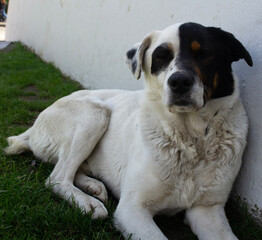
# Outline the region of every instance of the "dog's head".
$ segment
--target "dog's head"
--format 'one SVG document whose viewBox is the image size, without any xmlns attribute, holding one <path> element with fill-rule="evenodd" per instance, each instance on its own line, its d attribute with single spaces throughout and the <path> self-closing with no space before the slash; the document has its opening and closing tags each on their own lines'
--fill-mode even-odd
<svg viewBox="0 0 262 240">
<path fill-rule="evenodd" d="M 161 98 L 164 104 L 170 111 L 187 112 L 196 110 L 202 108 L 209 99 L 224 97 L 230 95 L 234 92 L 234 81 L 231 66 L 232 62 L 244 59 L 249 66 L 253 66 L 251 57 L 247 51 L 243 46 L 233 35 L 218 28 L 211 27 L 207 27 L 194 23 L 174 24 L 162 31 L 155 31 L 148 35 L 142 42 L 137 44 L 127 52 L 127 64 L 136 78 L 139 79 L 143 69 L 146 81 L 146 90 L 149 96 Z"/>
</svg>

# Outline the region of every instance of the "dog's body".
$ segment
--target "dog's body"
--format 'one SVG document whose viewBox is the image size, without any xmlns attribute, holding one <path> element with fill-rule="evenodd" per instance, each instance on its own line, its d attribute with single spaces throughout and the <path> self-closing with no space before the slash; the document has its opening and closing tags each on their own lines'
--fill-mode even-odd
<svg viewBox="0 0 262 240">
<path fill-rule="evenodd" d="M 19 153 L 25 150 L 31 150 L 39 159 L 57 164 L 46 184 L 52 186 L 53 191 L 71 202 L 75 201 L 79 207 L 89 213 L 92 209 L 94 218 L 108 216 L 104 206 L 99 200 L 106 203 L 107 195 L 104 184 L 88 176 L 93 176 L 101 180 L 120 201 L 115 214 L 115 226 L 126 236 L 132 233 L 132 239 L 161 240 L 167 239 L 153 221 L 153 216 L 160 213 L 174 214 L 186 208 L 186 219 L 194 233 L 202 240 L 222 239 L 233 240 L 237 239 L 232 232 L 226 218 L 223 208 L 241 164 L 241 158 L 246 143 L 247 125 L 247 117 L 239 97 L 236 78 L 231 74 L 231 62 L 244 58 L 250 66 L 253 62 L 244 47 L 231 35 L 219 29 L 205 27 L 191 23 L 174 25 L 162 31 L 154 32 L 146 37 L 142 43 L 138 44 L 127 53 L 127 61 L 135 77 L 139 79 L 142 67 L 146 77 L 145 90 L 131 92 L 119 90 L 78 91 L 59 100 L 40 114 L 32 128 L 20 135 L 8 138 L 9 146 L 5 151 L 10 154 Z"/>
</svg>

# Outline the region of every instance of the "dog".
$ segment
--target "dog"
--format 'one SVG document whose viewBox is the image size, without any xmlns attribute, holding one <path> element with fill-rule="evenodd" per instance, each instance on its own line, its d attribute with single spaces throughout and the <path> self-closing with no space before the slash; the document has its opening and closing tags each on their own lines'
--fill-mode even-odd
<svg viewBox="0 0 262 240">
<path fill-rule="evenodd" d="M 143 71 L 145 78 L 144 90 L 133 91 L 117 90 L 81 90 L 60 99 L 41 113 L 31 128 L 18 136 L 12 136 L 7 139 L 9 146 L 4 150 L 8 154 L 19 154 L 27 150 L 32 151 L 36 157 L 45 162 L 52 162 L 55 166 L 46 183 L 56 194 L 81 208 L 86 213 L 92 212 L 92 218 L 103 218 L 109 215 L 103 203 L 107 202 L 107 192 L 105 185 L 119 200 L 114 216 L 115 227 L 127 238 L 131 235 L 134 240 L 167 240 L 152 218 L 157 214 L 174 214 L 185 209 L 185 222 L 189 224 L 193 232 L 202 240 L 236 240 L 225 215 L 224 206 L 227 200 L 233 183 L 241 166 L 242 156 L 246 143 L 248 124 L 246 113 L 240 99 L 237 78 L 233 75 L 231 66 L 232 62 L 244 59 L 248 65 L 252 67 L 252 58 L 246 49 L 232 34 L 220 29 L 189 22 L 172 25 L 161 31 L 153 31 L 126 53 L 126 61 L 135 78 L 139 79 Z"/>
</svg>

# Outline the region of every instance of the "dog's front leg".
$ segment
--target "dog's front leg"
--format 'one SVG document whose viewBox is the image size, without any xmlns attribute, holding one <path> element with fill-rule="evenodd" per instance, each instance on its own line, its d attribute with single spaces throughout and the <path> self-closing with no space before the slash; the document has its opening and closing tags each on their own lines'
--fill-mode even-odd
<svg viewBox="0 0 262 240">
<path fill-rule="evenodd" d="M 118 230 L 122 232 L 122 233 L 127 240 L 131 233 L 131 240 L 167 240 L 167 239 L 155 223 L 152 214 L 144 207 L 138 205 L 140 204 L 128 203 L 120 200 L 119 204 L 114 215 L 115 221 L 115 225 Z"/>
<path fill-rule="evenodd" d="M 215 205 L 209 207 L 197 206 L 187 210 L 186 213 L 186 220 L 189 224 L 193 232 L 198 236 L 199 240 L 239 240 L 233 233 L 226 217 L 223 205 Z"/>
</svg>

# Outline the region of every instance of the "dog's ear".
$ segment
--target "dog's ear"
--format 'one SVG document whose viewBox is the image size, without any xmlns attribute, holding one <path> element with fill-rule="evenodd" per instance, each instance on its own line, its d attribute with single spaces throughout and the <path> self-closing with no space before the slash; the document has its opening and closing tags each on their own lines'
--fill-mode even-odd
<svg viewBox="0 0 262 240">
<path fill-rule="evenodd" d="M 151 41 L 152 43 L 151 35 L 149 35 L 141 42 L 143 43 L 138 43 L 133 46 L 126 54 L 126 62 L 129 68 L 132 72 L 136 79 L 139 79 L 141 75 L 142 68 L 145 54 L 146 50 L 150 47 Z"/>
<path fill-rule="evenodd" d="M 236 39 L 233 34 L 230 33 L 222 30 L 219 28 L 209 27 L 209 31 L 216 36 L 216 39 L 223 42 L 228 46 L 230 53 L 230 58 L 231 62 L 237 61 L 241 59 L 244 59 L 249 66 L 253 66 L 253 62 L 251 57 L 247 50 L 244 47 L 239 40 Z"/>
</svg>

